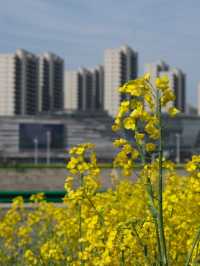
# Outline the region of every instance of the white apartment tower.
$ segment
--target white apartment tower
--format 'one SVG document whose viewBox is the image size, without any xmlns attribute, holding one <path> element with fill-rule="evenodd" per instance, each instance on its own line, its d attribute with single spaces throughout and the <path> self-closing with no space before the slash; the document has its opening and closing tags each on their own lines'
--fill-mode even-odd
<svg viewBox="0 0 200 266">
<path fill-rule="evenodd" d="M 117 113 L 119 105 L 122 99 L 122 95 L 120 95 L 117 89 L 124 83 L 131 79 L 136 79 L 138 72 L 138 57 L 137 53 L 132 49 L 126 45 L 119 48 L 110 49 L 106 49 L 104 55 L 104 108 L 111 116 L 115 116 Z"/>
<path fill-rule="evenodd" d="M 16 67 L 16 59 L 14 54 L 1 54 L 0 57 L 0 96 L 1 94 L 0 101 L 0 115 L 2 116 L 6 115 L 4 116 L 14 115 L 16 111 L 15 95 L 16 91 L 16 84 L 15 79 L 16 75 L 15 71 Z"/>
<path fill-rule="evenodd" d="M 64 109 L 67 110 L 72 110 L 74 111 L 78 109 L 78 86 L 79 82 L 78 77 L 79 74 L 78 71 L 65 71 L 64 88 Z"/>
<path fill-rule="evenodd" d="M 92 75 L 92 109 L 95 110 L 103 110 L 104 98 L 104 69 L 102 65 L 99 65 L 94 68 L 90 70 Z"/>
<path fill-rule="evenodd" d="M 85 68 L 82 68 L 78 71 L 66 71 L 65 74 L 65 103 L 64 105 L 65 109 L 78 110 L 85 111 L 92 108 L 92 76 L 89 70 Z"/>
<path fill-rule="evenodd" d="M 93 69 L 82 68 L 77 71 L 65 71 L 65 86 L 64 107 L 67 111 L 67 109 L 72 110 L 87 111 L 102 110 L 103 106 L 103 84 L 104 80 L 103 75 L 104 75 L 104 71 L 102 66 L 98 66 Z"/>
<path fill-rule="evenodd" d="M 151 80 L 152 84 L 155 84 L 155 79 L 160 76 L 167 75 L 169 79 L 170 86 L 173 90 L 175 94 L 176 98 L 174 104 L 174 106 L 180 110 L 184 113 L 186 112 L 186 77 L 185 75 L 180 69 L 176 68 L 172 68 L 167 64 L 163 61 L 159 60 L 159 61 L 145 65 L 145 72 L 149 72 L 151 76 Z"/>
<path fill-rule="evenodd" d="M 169 65 L 164 62 L 165 61 L 160 60 L 153 63 L 150 63 L 145 65 L 145 72 L 146 72 L 150 73 L 151 79 L 152 84 L 156 84 L 155 83 L 156 78 L 160 76 L 161 73 L 166 74 L 170 69 Z"/>
<path fill-rule="evenodd" d="M 34 115 L 37 111 L 37 99 L 38 65 L 38 58 L 33 54 L 27 51 L 19 49 L 13 54 L 0 54 L 0 92 L 1 96 L 0 105 L 0 116 L 25 115 Z"/>
<path fill-rule="evenodd" d="M 47 52 L 40 55 L 39 56 L 39 79 L 38 90 L 39 90 L 38 97 L 38 111 L 41 112 L 45 112 L 61 110 L 63 109 L 64 102 L 63 98 L 64 94 L 64 63 L 63 59 L 56 55 L 52 53 Z"/>
</svg>

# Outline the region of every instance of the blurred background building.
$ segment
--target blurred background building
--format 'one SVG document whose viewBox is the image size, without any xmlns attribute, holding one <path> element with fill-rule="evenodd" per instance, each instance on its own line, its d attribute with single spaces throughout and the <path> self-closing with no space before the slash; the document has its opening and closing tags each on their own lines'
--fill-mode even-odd
<svg viewBox="0 0 200 266">
<path fill-rule="evenodd" d="M 125 45 L 119 48 L 110 49 L 106 49 L 104 53 L 104 76 L 105 74 L 104 83 L 104 108 L 108 113 L 109 115 L 114 116 L 117 114 L 118 108 L 120 103 L 122 99 L 122 95 L 117 90 L 121 85 L 131 79 L 135 79 L 138 74 L 138 53 L 128 46 Z"/>
<path fill-rule="evenodd" d="M 38 58 L 33 54 L 27 51 L 19 49 L 13 54 L 1 54 L 0 57 L 0 115 L 32 115 L 37 113 L 38 79 Z"/>
<path fill-rule="evenodd" d="M 39 161 L 44 162 L 49 155 L 52 161 L 63 161 L 66 155 L 65 148 L 84 142 L 92 142 L 96 144 L 100 160 L 105 161 L 111 160 L 115 152 L 112 146 L 112 140 L 117 137 L 110 131 L 113 119 L 123 98 L 116 89 L 128 80 L 138 78 L 138 53 L 128 46 L 124 45 L 118 48 L 106 49 L 104 53 L 104 64 L 89 69 L 85 67 L 72 71 L 68 70 L 64 71 L 64 60 L 56 54 L 47 52 L 37 55 L 21 49 L 12 54 L 0 54 L 0 158 L 17 161 L 34 161 L 37 155 Z M 181 69 L 171 67 L 163 61 L 159 61 L 145 65 L 145 71 L 150 73 L 152 83 L 159 76 L 165 75 L 169 77 L 171 87 L 174 91 L 176 98 L 174 105 L 183 112 L 174 119 L 170 119 L 163 113 L 165 126 L 165 153 L 176 159 L 178 152 L 182 161 L 194 154 L 200 152 L 200 119 L 197 115 L 197 109 L 200 116 L 200 85 L 198 89 L 198 109 L 186 103 L 186 76 Z M 128 132 L 123 132 L 119 136 L 123 137 Z"/>
<path fill-rule="evenodd" d="M 110 161 L 114 154 L 114 148 L 112 144 L 112 141 L 116 135 L 111 130 L 112 118 L 103 112 L 96 113 L 92 112 L 80 112 L 64 113 L 63 114 L 27 116 L 10 116 L 0 117 L 0 161 L 17 162 L 33 162 L 36 160 L 43 163 L 50 159 L 51 162 L 65 162 L 67 157 L 66 149 L 78 144 L 86 142 L 94 143 L 96 146 L 95 151 L 96 149 L 99 161 Z"/>
<path fill-rule="evenodd" d="M 96 146 L 96 150 L 99 162 L 111 162 L 117 151 L 113 146 L 112 141 L 117 138 L 122 137 L 126 134 L 129 136 L 128 131 L 124 131 L 117 134 L 112 132 L 111 127 L 113 120 L 106 112 L 80 112 L 64 113 L 62 114 L 31 116 L 0 117 L 0 162 L 34 162 L 43 163 L 48 161 L 53 162 L 65 162 L 68 155 L 66 150 L 75 145 L 86 142 L 94 143 Z M 167 115 L 163 115 L 165 128 L 164 133 L 164 152 L 166 157 L 176 161 L 178 156 L 180 161 L 185 161 L 194 154 L 200 154 L 200 117 L 194 116 L 181 115 L 171 119 Z"/>
<path fill-rule="evenodd" d="M 58 56 L 52 53 L 48 52 L 40 55 L 39 56 L 39 72 L 38 79 L 39 77 L 38 88 L 38 111 L 41 112 L 50 112 L 60 110 L 62 110 L 64 106 L 64 60 Z"/>
<path fill-rule="evenodd" d="M 59 110 L 63 110 L 64 78 L 64 60 L 51 53 L 45 53 L 39 56 L 22 49 L 18 49 L 14 54 L 0 54 L 0 115 L 2 116 L 6 115 L 10 116 L 15 115 L 35 115 L 41 112 L 46 112 Z"/>
<path fill-rule="evenodd" d="M 170 84 L 170 86 L 173 90 L 176 97 L 174 104 L 175 107 L 179 109 L 182 113 L 186 113 L 186 75 L 180 69 L 171 67 L 163 61 L 161 60 L 156 62 L 148 64 L 145 65 L 145 72 L 149 72 L 151 76 L 151 80 L 152 84 L 154 84 L 156 78 L 164 75 L 168 76 Z"/>
<path fill-rule="evenodd" d="M 103 100 L 104 90 L 104 67 L 100 65 L 92 69 L 82 68 L 77 71 L 65 71 L 65 98 L 64 110 L 80 110 L 84 111 L 97 110 L 103 110 L 103 106 L 104 104 Z"/>
</svg>

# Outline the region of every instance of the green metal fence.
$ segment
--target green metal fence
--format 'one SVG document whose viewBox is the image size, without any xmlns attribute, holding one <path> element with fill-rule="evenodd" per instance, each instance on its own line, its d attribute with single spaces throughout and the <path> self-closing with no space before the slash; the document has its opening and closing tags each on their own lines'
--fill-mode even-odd
<svg viewBox="0 0 200 266">
<path fill-rule="evenodd" d="M 64 196 L 66 193 L 65 191 L 0 191 L 0 203 L 11 203 L 15 197 L 16 198 L 18 196 L 22 196 L 24 200 L 24 202 L 30 202 L 30 196 L 34 194 L 40 193 L 40 192 L 44 193 L 46 201 L 49 202 L 53 202 L 58 203 L 62 202 L 62 200 Z"/>
</svg>

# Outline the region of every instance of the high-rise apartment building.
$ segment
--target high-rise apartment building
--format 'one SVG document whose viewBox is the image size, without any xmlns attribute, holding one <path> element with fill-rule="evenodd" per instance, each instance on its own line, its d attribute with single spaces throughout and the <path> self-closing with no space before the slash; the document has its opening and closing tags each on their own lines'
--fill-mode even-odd
<svg viewBox="0 0 200 266">
<path fill-rule="evenodd" d="M 152 84 L 156 84 L 155 83 L 156 78 L 160 76 L 160 73 L 168 73 L 168 72 L 170 69 L 169 65 L 164 62 L 165 61 L 160 60 L 153 63 L 150 63 L 145 65 L 145 72 L 146 72 L 150 73 L 151 79 Z"/>
<path fill-rule="evenodd" d="M 79 75 L 78 71 L 65 71 L 64 86 L 64 109 L 67 110 L 78 110 L 78 95 L 79 79 Z"/>
<path fill-rule="evenodd" d="M 167 64 L 163 61 L 162 62 L 161 60 L 154 63 L 148 64 L 145 65 L 145 72 L 149 72 L 151 76 L 151 80 L 152 84 L 155 84 L 155 79 L 160 76 L 167 75 L 169 79 L 169 84 L 170 86 L 173 90 L 175 94 L 176 98 L 174 104 L 174 106 L 180 110 L 184 113 L 186 112 L 186 77 L 185 75 L 181 70 L 176 68 L 172 68 Z"/>
<path fill-rule="evenodd" d="M 40 112 L 53 111 L 62 110 L 63 108 L 64 103 L 63 99 L 64 95 L 64 63 L 63 59 L 56 55 L 52 53 L 46 52 L 48 53 L 44 53 L 39 56 L 39 78 L 38 91 L 39 89 L 38 98 L 38 111 Z"/>
<path fill-rule="evenodd" d="M 90 69 L 92 76 L 92 109 L 99 110 L 103 110 L 104 98 L 104 69 L 102 65 L 99 65 L 97 66 L 91 70 Z"/>
<path fill-rule="evenodd" d="M 14 115 L 16 112 L 16 103 L 15 99 L 16 87 L 16 75 L 15 71 L 16 67 L 16 59 L 14 54 L 1 54 L 0 57 L 0 114 L 1 116 L 5 115 Z"/>
<path fill-rule="evenodd" d="M 111 116 L 115 116 L 118 110 L 119 105 L 122 99 L 122 95 L 120 95 L 117 89 L 119 87 L 124 83 L 131 79 L 136 79 L 138 72 L 138 57 L 137 52 L 132 49 L 126 45 L 119 48 L 110 49 L 106 49 L 104 55 L 104 108 Z"/>
<path fill-rule="evenodd" d="M 183 73 L 180 69 L 174 68 L 173 70 L 172 68 L 173 78 L 173 88 L 176 96 L 175 103 L 175 107 L 177 107 L 182 113 L 186 113 L 186 77 L 185 73 Z"/>
<path fill-rule="evenodd" d="M 92 76 L 91 72 L 87 69 L 86 68 L 82 68 L 78 71 L 66 71 L 65 74 L 65 109 L 77 110 L 81 110 L 84 111 L 92 109 Z"/>
<path fill-rule="evenodd" d="M 25 115 L 33 115 L 37 113 L 38 107 L 37 99 L 38 95 L 38 60 L 37 56 L 27 51 L 20 49 L 19 48 L 16 52 L 16 98 L 15 96 L 16 104 L 16 114 Z"/>
<path fill-rule="evenodd" d="M 90 70 L 82 67 L 79 71 L 66 71 L 65 74 L 65 98 L 64 96 L 65 101 L 64 108 L 74 110 L 85 111 L 102 110 L 103 106 L 103 84 L 104 80 L 103 78 L 104 72 L 102 66 L 98 66 Z"/>
<path fill-rule="evenodd" d="M 78 88 L 78 110 L 82 110 L 84 111 L 88 110 L 92 110 L 93 91 L 92 82 L 92 76 L 91 72 L 87 69 L 85 68 L 81 68 L 78 75 L 78 83 L 79 81 Z"/>
<path fill-rule="evenodd" d="M 33 115 L 39 112 L 49 111 L 63 110 L 63 72 L 64 64 L 61 58 L 51 53 L 45 53 L 39 56 L 22 49 L 17 49 L 15 53 L 11 54 L 0 54 L 0 61 L 0 115 Z"/>
<path fill-rule="evenodd" d="M 34 115 L 37 111 L 37 101 L 38 85 L 37 87 L 38 79 L 38 58 L 33 54 L 27 51 L 19 49 L 13 54 L 0 54 L 0 92 L 1 96 L 0 105 L 0 115 Z"/>
</svg>

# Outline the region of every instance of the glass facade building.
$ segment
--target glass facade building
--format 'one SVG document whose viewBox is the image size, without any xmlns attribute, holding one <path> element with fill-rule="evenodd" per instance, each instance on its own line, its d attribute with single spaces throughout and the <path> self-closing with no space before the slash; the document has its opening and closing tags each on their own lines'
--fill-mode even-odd
<svg viewBox="0 0 200 266">
<path fill-rule="evenodd" d="M 64 149 L 64 125 L 47 124 L 35 123 L 21 123 L 19 126 L 19 147 L 20 151 L 29 150 L 33 150 L 34 148 L 34 140 L 37 139 L 38 145 L 38 149 L 41 150 L 45 150 L 47 146 L 47 142 L 48 134 L 50 134 L 50 143 L 51 149 Z"/>
</svg>

